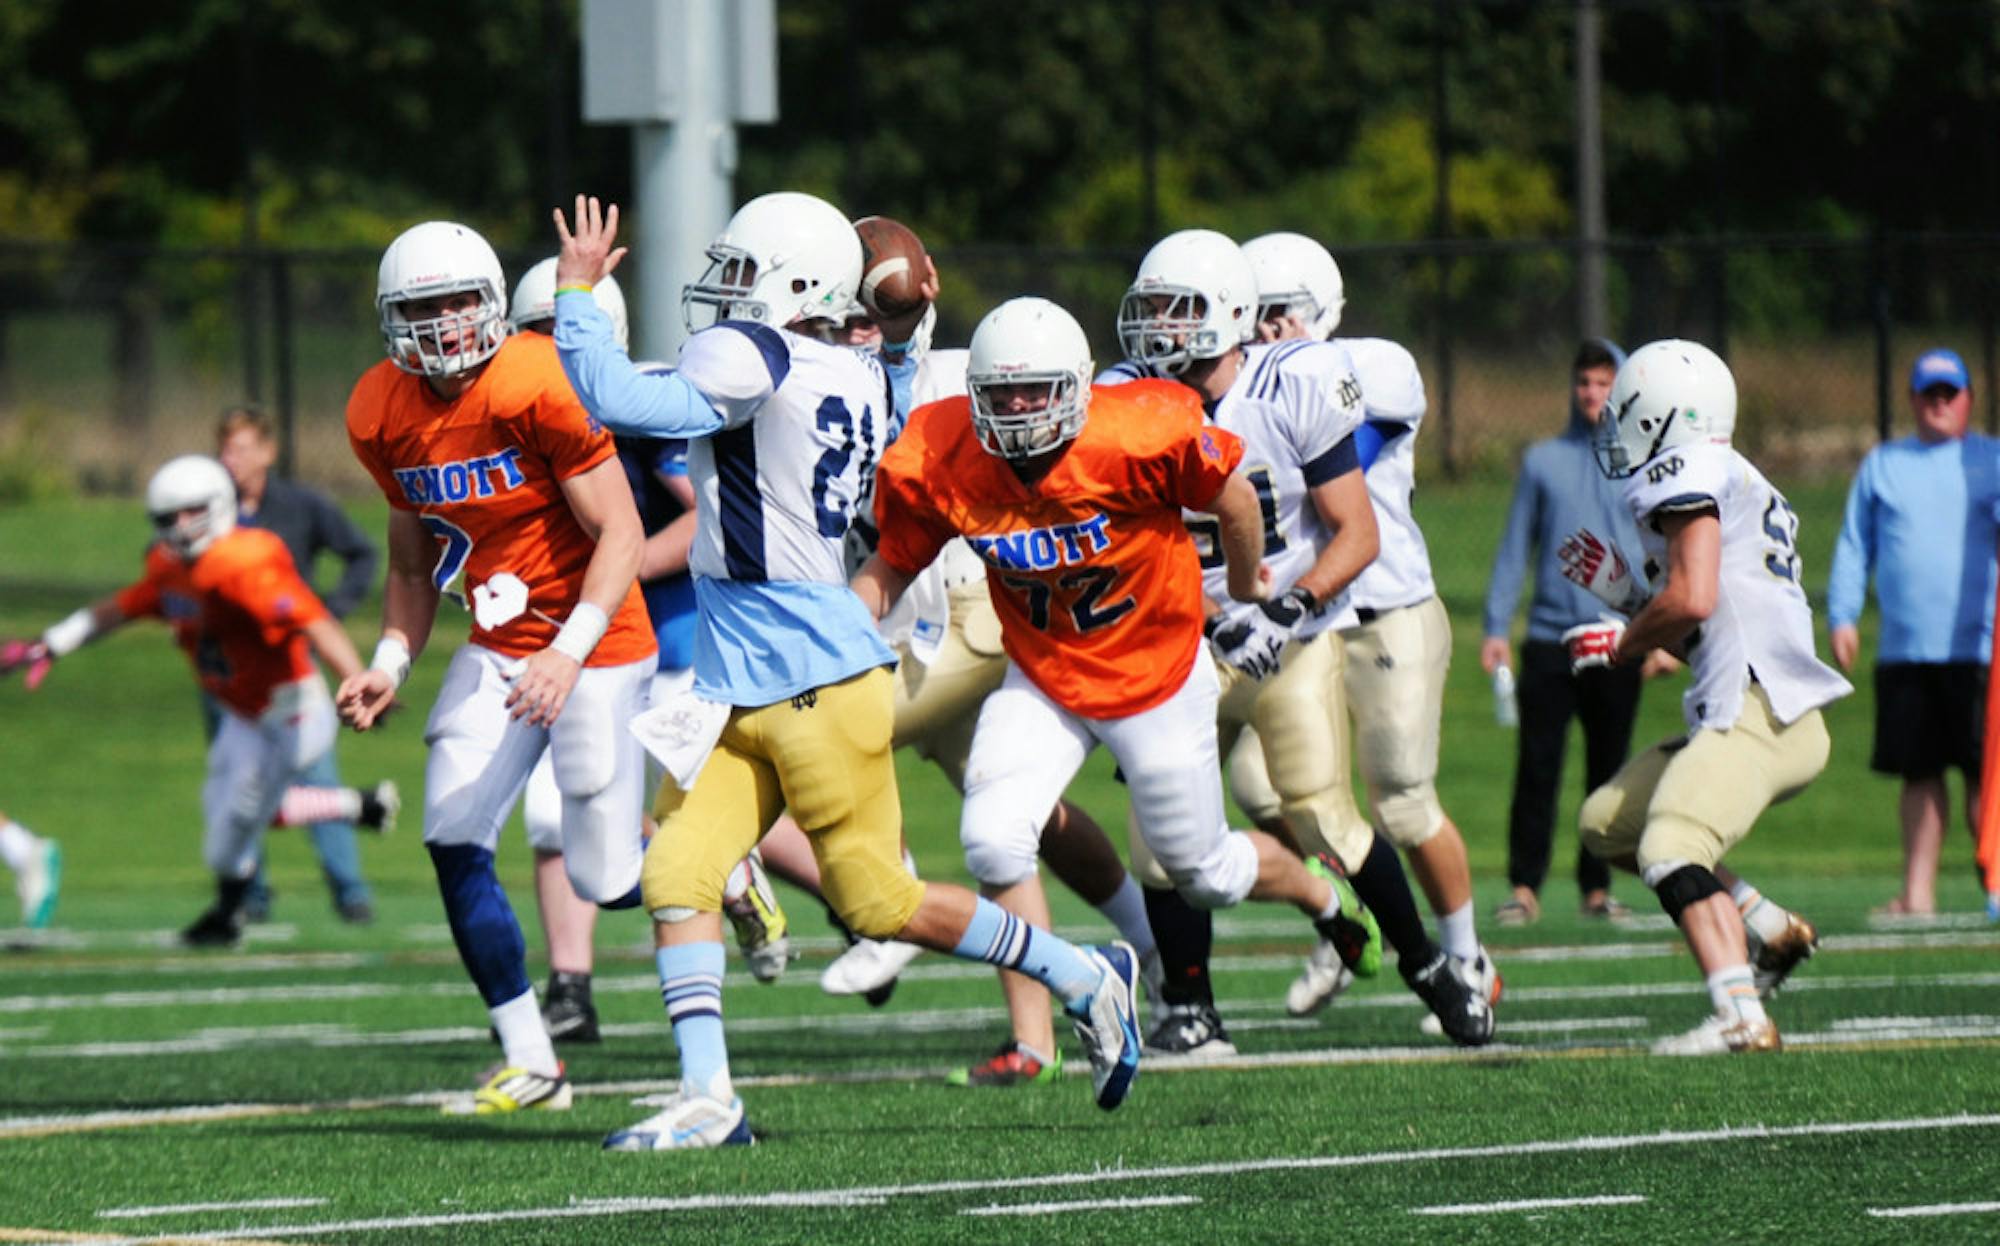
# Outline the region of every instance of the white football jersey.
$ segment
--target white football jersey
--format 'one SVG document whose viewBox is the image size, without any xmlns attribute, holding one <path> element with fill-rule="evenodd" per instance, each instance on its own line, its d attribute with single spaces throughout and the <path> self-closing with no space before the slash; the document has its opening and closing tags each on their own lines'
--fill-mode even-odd
<svg viewBox="0 0 2000 1246">
<path fill-rule="evenodd" d="M 1284 590 L 1310 568 L 1332 536 L 1309 495 L 1308 477 L 1360 426 L 1364 416 L 1361 388 L 1348 352 L 1336 343 L 1297 340 L 1248 346 L 1238 376 L 1210 414 L 1214 423 L 1242 438 L 1245 452 L 1238 468 L 1254 485 L 1265 520 L 1264 564 L 1270 569 L 1273 595 Z M 1226 618 L 1237 619 L 1259 607 L 1230 600 L 1218 520 L 1210 514 L 1188 511 L 1183 515 L 1201 557 L 1206 595 L 1222 606 Z M 1347 611 L 1346 593 L 1297 627 L 1298 635 L 1309 636 L 1325 630 Z"/>
<path fill-rule="evenodd" d="M 694 575 L 747 582 L 802 581 L 845 586 L 847 577 L 842 541 L 854 516 L 870 514 L 875 471 L 890 429 L 895 406 L 888 376 L 878 361 L 849 349 L 746 322 L 729 321 L 701 330 L 684 343 L 678 371 L 723 415 L 723 429 L 691 443 L 688 460 L 699 519 L 689 564 Z"/>
<path fill-rule="evenodd" d="M 1800 561 L 1796 546 L 1797 518 L 1785 498 L 1748 460 L 1725 444 L 1683 445 L 1653 458 L 1628 478 L 1623 493 L 1639 526 L 1647 560 L 1646 574 L 1657 590 L 1664 583 L 1667 543 L 1655 522 L 1661 515 L 1712 507 L 1720 514 L 1721 556 L 1716 605 L 1687 646 L 1693 682 L 1682 700 L 1688 729 L 1727 729 L 1737 720 L 1747 686 L 1753 678 L 1763 686 L 1779 721 L 1786 724 L 1853 691 L 1846 680 L 1815 657 L 1811 608 L 1799 583 Z"/>
<path fill-rule="evenodd" d="M 1368 423 L 1401 426 L 1382 430 L 1391 436 L 1364 475 L 1378 523 L 1380 549 L 1377 557 L 1354 581 L 1350 597 L 1355 606 L 1385 611 L 1417 604 L 1436 594 L 1426 541 L 1413 515 L 1415 440 L 1427 406 L 1423 381 L 1412 354 L 1400 344 L 1384 339 L 1335 339 L 1349 353 L 1359 379 Z"/>
</svg>

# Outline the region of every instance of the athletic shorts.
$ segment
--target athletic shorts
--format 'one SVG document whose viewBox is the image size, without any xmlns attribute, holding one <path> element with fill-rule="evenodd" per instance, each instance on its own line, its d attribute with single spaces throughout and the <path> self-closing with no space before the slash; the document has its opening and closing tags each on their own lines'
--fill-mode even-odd
<svg viewBox="0 0 2000 1246">
<path fill-rule="evenodd" d="M 1895 663 L 1878 665 L 1875 670 L 1876 718 L 1872 770 L 1906 779 L 1933 779 L 1954 766 L 1975 783 L 1981 771 L 1987 669 L 1980 663 Z"/>
</svg>

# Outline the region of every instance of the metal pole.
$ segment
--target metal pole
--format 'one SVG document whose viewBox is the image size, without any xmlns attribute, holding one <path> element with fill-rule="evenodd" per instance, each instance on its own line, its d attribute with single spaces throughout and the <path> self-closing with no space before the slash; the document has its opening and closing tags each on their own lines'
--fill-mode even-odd
<svg viewBox="0 0 2000 1246">
<path fill-rule="evenodd" d="M 297 478 L 297 442 L 295 340 L 289 258 L 282 253 L 274 253 L 271 262 L 271 280 L 274 304 L 275 360 L 280 454 L 278 466 L 280 475 L 287 478 Z"/>
<path fill-rule="evenodd" d="M 684 86 L 675 122 L 636 124 L 633 129 L 634 201 L 644 209 L 634 214 L 632 277 L 642 317 L 633 326 L 634 356 L 673 360 L 686 335 L 680 312 L 680 290 L 702 274 L 706 248 L 724 227 L 731 213 L 737 153 L 726 74 L 733 61 L 723 0 L 685 0 L 684 23 L 673 46 L 681 59 L 679 80 Z"/>
<path fill-rule="evenodd" d="M 1142 199 L 1143 245 L 1150 246 L 1159 236 L 1157 166 L 1157 129 L 1154 112 L 1158 108 L 1156 30 L 1157 15 L 1151 13 L 1152 0 L 1137 0 L 1140 13 L 1136 24 L 1139 34 L 1139 56 L 1142 92 L 1140 127 L 1140 141 L 1142 168 Z"/>
<path fill-rule="evenodd" d="M 1890 438 L 1892 430 L 1891 387 L 1892 358 L 1891 335 L 1890 294 L 1888 282 L 1888 248 L 1884 229 L 1878 224 L 1873 233 L 1871 243 L 1871 307 L 1876 343 L 1877 417 L 1878 440 L 1886 442 Z"/>
<path fill-rule="evenodd" d="M 257 260 L 259 195 L 257 164 L 259 137 L 257 125 L 258 98 L 253 27 L 259 6 L 245 5 L 238 29 L 236 79 L 240 128 L 242 216 L 239 303 L 244 371 L 245 401 L 261 401 L 263 380 L 261 341 L 264 319 L 259 310 L 260 277 Z"/>
<path fill-rule="evenodd" d="M 1435 0 L 1432 67 L 1433 127 L 1436 172 L 1433 233 L 1440 244 L 1447 242 L 1451 234 L 1449 185 L 1450 177 L 1450 120 L 1447 85 L 1448 18 L 1450 0 Z M 1434 339 L 1438 372 L 1436 389 L 1441 461 L 1447 479 L 1457 476 L 1452 399 L 1453 387 L 1451 305 L 1452 256 L 1441 244 L 1436 257 L 1437 282 Z"/>
<path fill-rule="evenodd" d="M 1576 189 L 1578 208 L 1578 308 L 1580 337 L 1607 336 L 1609 327 L 1605 244 L 1607 234 L 1600 106 L 1600 17 L 1595 0 L 1579 0 L 1576 9 Z"/>
</svg>

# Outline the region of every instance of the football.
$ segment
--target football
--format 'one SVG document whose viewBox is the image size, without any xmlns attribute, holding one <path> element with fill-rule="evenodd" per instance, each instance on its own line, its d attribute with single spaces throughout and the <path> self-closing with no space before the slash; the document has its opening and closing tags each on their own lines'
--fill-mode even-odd
<svg viewBox="0 0 2000 1246">
<path fill-rule="evenodd" d="M 929 271 L 924 244 L 913 231 L 894 219 L 873 215 L 854 222 L 863 247 L 862 277 L 859 294 L 864 307 L 879 320 L 907 315 L 921 308 L 925 301 L 919 287 Z"/>
</svg>

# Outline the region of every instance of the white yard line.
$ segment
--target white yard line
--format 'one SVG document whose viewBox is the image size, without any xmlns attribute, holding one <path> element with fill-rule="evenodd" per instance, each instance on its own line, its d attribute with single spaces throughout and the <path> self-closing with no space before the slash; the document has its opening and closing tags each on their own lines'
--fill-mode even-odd
<svg viewBox="0 0 2000 1246">
<path fill-rule="evenodd" d="M 1589 1136 L 1524 1143 L 1374 1152 L 1349 1155 L 1285 1157 L 1141 1168 L 1110 1168 L 986 1179 L 733 1195 L 703 1195 L 675 1198 L 640 1197 L 575 1202 L 559 1206 L 279 1225 L 124 1239 L 102 1246 L 138 1246 L 166 1241 L 210 1242 L 282 1236 L 298 1237 L 536 1221 L 555 1221 L 621 1215 L 743 1209 L 869 1206 L 893 1199 L 1110 1186 L 1138 1182 L 1180 1182 L 1256 1173 L 1345 1170 L 1364 1167 L 1571 1154 L 1592 1154 L 1780 1139 L 2000 1128 L 2000 1115 L 1959 1115 L 1941 1117 L 1778 1126 L 1759 1125 L 1627 1135 Z M 643 1182 L 647 1164 L 634 1163 L 635 1179 Z"/>
<path fill-rule="evenodd" d="M 103 1219 L 133 1219 L 172 1215 L 195 1214 L 219 1211 L 279 1209 L 299 1209 L 326 1205 L 330 1201 L 323 1197 L 291 1197 L 222 1202 L 210 1202 L 118 1208 L 102 1210 L 96 1214 Z"/>
<path fill-rule="evenodd" d="M 1579 1207 L 1594 1207 L 1638 1204 L 1648 1201 L 1644 1195 L 1603 1195 L 1565 1198 L 1539 1198 L 1475 1204 L 1453 1204 L 1409 1208 L 1410 1214 L 1436 1216 L 1457 1215 L 1485 1215 L 1507 1212 L 1516 1212 Z"/>
<path fill-rule="evenodd" d="M 1867 1208 L 1867 1215 L 1880 1218 L 1904 1218 L 1935 1217 L 1972 1214 L 1986 1214 L 2000 1212 L 2000 1201 L 1956 1204 L 1940 1204 L 1893 1208 Z"/>
<path fill-rule="evenodd" d="M 1092 1210 L 1124 1210 L 1184 1206 L 1201 1203 L 1200 1197 L 1181 1195 L 1022 1204 L 993 1204 L 981 1207 L 960 1209 L 959 1215 L 979 1217 L 1053 1215 Z"/>
</svg>

